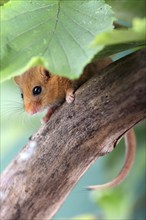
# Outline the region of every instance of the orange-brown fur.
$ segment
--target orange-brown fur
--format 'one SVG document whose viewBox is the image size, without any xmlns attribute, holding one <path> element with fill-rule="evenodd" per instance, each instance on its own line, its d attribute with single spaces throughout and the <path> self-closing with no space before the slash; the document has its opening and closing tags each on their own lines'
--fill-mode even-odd
<svg viewBox="0 0 146 220">
<path fill-rule="evenodd" d="M 51 74 L 50 73 L 50 77 L 45 76 L 45 71 L 46 71 L 42 66 L 38 66 L 30 68 L 30 69 L 22 74 L 22 75 L 14 77 L 14 79 L 17 84 L 20 88 L 23 94 L 23 99 L 24 107 L 25 111 L 31 114 L 42 111 L 48 107 L 54 108 L 66 98 L 66 100 L 68 100 L 67 98 L 72 95 L 71 100 L 73 100 L 74 92 L 78 87 L 86 81 L 99 70 L 111 63 L 111 59 L 107 58 L 104 59 L 104 60 L 96 62 L 97 63 L 92 63 L 86 66 L 83 73 L 79 79 L 77 80 L 72 81 L 66 78 Z M 32 91 L 32 89 L 36 86 L 41 86 L 42 88 L 42 93 L 38 96 L 33 96 Z"/>
<path fill-rule="evenodd" d="M 23 94 L 24 98 L 24 108 L 26 112 L 29 112 L 29 110 L 34 109 L 38 109 L 38 112 L 43 110 L 49 106 L 52 106 L 59 102 L 65 98 L 66 91 L 69 86 L 70 88 L 70 81 L 67 79 L 60 77 L 56 75 L 51 75 L 50 79 L 46 77 L 43 72 L 44 72 L 44 68 L 40 66 L 38 66 L 30 69 L 21 75 L 14 78 L 15 81 L 19 86 Z M 33 96 L 32 92 L 32 88 L 36 86 L 41 86 L 42 88 L 42 93 L 38 96 Z"/>
</svg>

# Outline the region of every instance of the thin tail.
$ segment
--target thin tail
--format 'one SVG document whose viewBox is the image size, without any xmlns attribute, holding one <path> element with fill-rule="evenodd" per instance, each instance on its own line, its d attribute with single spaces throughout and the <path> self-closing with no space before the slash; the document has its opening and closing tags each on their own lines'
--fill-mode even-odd
<svg viewBox="0 0 146 220">
<path fill-rule="evenodd" d="M 135 156 L 135 145 L 136 147 L 135 135 L 133 129 L 131 129 L 124 135 L 125 143 L 125 162 L 121 170 L 117 176 L 116 178 L 109 182 L 104 184 L 98 185 L 88 186 L 87 189 L 90 190 L 98 190 L 103 189 L 110 188 L 114 187 L 118 185 L 125 179 L 129 172 L 133 164 Z"/>
</svg>

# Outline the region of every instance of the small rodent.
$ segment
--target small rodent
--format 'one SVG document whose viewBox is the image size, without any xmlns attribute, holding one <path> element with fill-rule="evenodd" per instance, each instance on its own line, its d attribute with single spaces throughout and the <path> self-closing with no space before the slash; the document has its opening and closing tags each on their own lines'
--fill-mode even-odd
<svg viewBox="0 0 146 220">
<path fill-rule="evenodd" d="M 77 80 L 70 80 L 66 78 L 55 75 L 51 73 L 42 66 L 33 67 L 19 76 L 14 77 L 14 80 L 20 88 L 21 92 L 21 96 L 24 104 L 24 108 L 27 113 L 32 115 L 43 110 L 48 109 L 46 115 L 43 117 L 42 122 L 45 123 L 47 122 L 57 107 L 65 100 L 69 103 L 73 102 L 75 98 L 75 93 L 76 89 L 100 70 L 104 68 L 112 62 L 110 58 L 106 58 L 92 63 L 86 66 L 81 77 Z M 132 129 L 124 135 L 126 141 L 125 145 L 126 149 L 126 157 L 124 165 L 117 177 L 112 181 L 108 183 L 101 185 L 93 186 L 89 186 L 88 189 L 93 190 L 99 189 L 103 189 L 115 186 L 122 182 L 129 172 L 133 163 L 135 154 L 135 139 L 133 130 Z"/>
<path fill-rule="evenodd" d="M 14 80 L 16 83 L 20 88 L 21 92 L 21 96 L 23 100 L 24 109 L 28 114 L 32 115 L 38 112 L 40 112 L 46 109 L 48 109 L 47 113 L 43 119 L 42 120 L 43 123 L 46 123 L 48 121 L 52 114 L 59 105 L 66 99 L 67 103 L 71 103 L 73 102 L 75 98 L 75 94 L 74 94 L 77 88 L 86 81 L 98 71 L 100 70 L 112 62 L 110 58 L 107 58 L 100 60 L 97 62 L 88 64 L 85 68 L 82 75 L 81 76 L 78 80 L 73 80 L 73 81 L 66 78 L 55 75 L 51 73 L 47 70 L 41 66 L 32 67 L 27 71 L 22 74 L 22 75 L 14 77 Z"/>
</svg>

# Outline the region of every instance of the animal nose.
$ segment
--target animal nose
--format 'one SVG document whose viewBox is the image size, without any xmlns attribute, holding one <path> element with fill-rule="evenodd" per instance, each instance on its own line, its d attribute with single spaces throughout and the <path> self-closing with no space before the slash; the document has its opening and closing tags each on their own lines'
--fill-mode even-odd
<svg viewBox="0 0 146 220">
<path fill-rule="evenodd" d="M 33 115 L 37 112 L 36 111 L 30 110 L 26 110 L 26 111 L 29 115 Z"/>
<path fill-rule="evenodd" d="M 38 112 L 38 111 L 37 107 L 31 104 L 27 104 L 26 106 L 25 104 L 25 110 L 29 115 L 33 115 Z"/>
</svg>

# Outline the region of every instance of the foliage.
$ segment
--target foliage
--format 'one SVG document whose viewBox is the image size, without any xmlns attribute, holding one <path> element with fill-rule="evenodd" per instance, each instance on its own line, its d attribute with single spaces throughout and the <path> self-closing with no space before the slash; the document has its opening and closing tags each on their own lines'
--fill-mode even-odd
<svg viewBox="0 0 146 220">
<path fill-rule="evenodd" d="M 9 1 L 10 0 L 0 0 L 0 6 L 4 5 L 5 3 Z"/>
<path fill-rule="evenodd" d="M 142 18 L 146 16 L 146 1 L 144 0 L 112 0 L 106 0 L 106 4 L 107 3 L 112 6 L 112 8 L 115 13 L 117 18 L 121 20 L 120 21 L 128 22 L 132 23 L 130 22 L 134 19 L 132 18 L 138 17 Z"/>
<path fill-rule="evenodd" d="M 70 220 L 97 220 L 96 216 L 95 216 L 91 214 L 85 214 L 83 215 L 75 216 L 75 217 Z"/>
<path fill-rule="evenodd" d="M 72 78 L 78 77 L 86 63 L 90 61 L 93 56 L 102 47 L 94 48 L 90 48 L 89 45 L 91 41 L 97 34 L 107 30 L 111 30 L 113 27 L 112 23 L 113 21 L 113 13 L 110 7 L 101 0 L 97 1 L 92 1 L 88 0 L 84 1 L 81 0 L 77 1 L 72 0 L 68 1 L 64 0 L 50 0 L 34 1 L 28 0 L 26 1 L 10 1 L 2 7 L 1 12 L 2 13 L 1 17 L 2 29 L 1 36 L 2 48 L 1 61 L 2 67 L 1 80 L 7 79 L 14 75 L 19 74 L 30 67 L 36 65 L 43 65 L 54 73 Z"/>
<path fill-rule="evenodd" d="M 43 64 L 55 73 L 67 76 L 72 78 L 79 76 L 84 66 L 88 62 L 95 56 L 99 58 L 132 48 L 140 46 L 146 43 L 141 38 L 145 33 L 145 20 L 138 20 L 138 23 L 131 28 L 132 20 L 145 17 L 145 8 L 146 4 L 145 0 L 105 0 L 106 4 L 101 0 L 77 0 L 60 0 L 61 4 L 58 21 L 57 16 L 59 0 L 44 0 L 40 1 L 34 0 L 12 0 L 6 3 L 8 0 L 0 0 L 1 10 L 1 24 L 2 28 L 1 35 L 1 55 L 0 59 L 1 65 L 1 80 L 3 81 L 10 78 L 16 74 L 19 74 L 32 65 Z M 18 112 L 16 104 L 19 100 L 19 95 L 14 90 L 14 86 L 10 80 L 2 83 L 1 94 L 3 100 L 8 102 L 2 104 L 2 109 L 6 115 L 7 111 L 11 114 L 1 118 L 1 169 L 3 169 L 12 159 L 26 142 L 29 136 L 35 132 L 40 126 L 39 117 L 29 119 L 24 118 L 25 121 L 23 125 L 23 115 Z M 136 138 L 140 138 L 137 143 L 139 147 L 138 152 L 142 151 L 137 160 L 133 172 L 134 177 L 129 184 L 129 190 L 121 189 L 122 196 L 118 190 L 113 191 L 115 192 L 96 193 L 92 196 L 92 200 L 103 209 L 103 215 L 107 218 L 119 210 L 120 215 L 118 219 L 127 219 L 128 215 L 138 219 L 142 219 L 144 215 L 141 211 L 142 209 L 142 200 L 144 196 L 142 189 L 145 185 L 145 178 L 143 182 L 139 180 L 139 176 L 144 177 L 143 170 L 145 159 L 145 153 L 144 149 L 145 145 L 144 134 L 145 130 L 143 127 Z M 97 161 L 98 165 L 92 174 L 87 171 L 88 178 L 88 182 L 83 182 L 78 186 L 78 191 L 73 192 L 75 199 L 70 205 L 70 210 L 68 210 L 69 200 L 66 201 L 67 207 L 64 212 L 63 217 L 68 212 L 73 210 L 75 214 L 70 214 L 69 217 L 75 215 L 78 207 L 83 214 L 91 203 L 88 203 L 88 192 L 81 193 L 83 186 L 92 184 L 94 179 L 96 184 L 97 176 L 101 183 L 104 176 L 108 177 L 114 173 L 114 169 L 118 167 L 122 155 L 118 153 L 114 158 L 110 153 L 110 158 L 112 157 L 107 167 L 103 167 L 99 160 Z M 120 23 L 131 27 L 126 30 L 116 30 L 109 32 L 112 28 L 113 14 L 113 10 L 117 18 Z M 100 46 L 94 48 L 88 45 L 100 38 Z M 42 54 L 50 40 L 47 36 L 52 36 L 50 45 L 44 57 Z M 89 219 L 95 215 L 83 215 L 82 217 Z M 101 217 L 101 212 L 96 209 L 97 216 Z M 129 213 L 123 208 L 127 205 Z M 45 9 L 46 3 L 50 8 Z M 79 207 L 78 203 L 79 199 L 81 202 Z M 107 157 L 102 159 L 106 162 Z M 131 37 L 130 42 L 126 41 Z M 30 29 L 34 27 L 34 32 Z M 116 195 L 119 196 L 117 202 Z M 138 33 L 135 28 L 138 27 Z M 57 41 L 60 36 L 60 42 Z M 118 151 L 123 148 L 121 146 Z M 88 213 L 93 212 L 88 210 Z M 132 207 L 131 212 L 130 203 Z"/>
<path fill-rule="evenodd" d="M 92 193 L 92 198 L 94 202 L 104 210 L 103 212 L 104 218 L 105 219 L 116 219 L 118 215 L 119 220 L 120 219 L 128 219 L 131 208 L 131 202 L 133 198 L 132 195 L 132 191 L 127 198 L 124 194 L 125 190 L 121 187 L 118 188 L 114 189 L 106 190 L 103 192 L 101 192 L 97 191 Z M 109 202 L 112 201 L 112 203 Z M 116 210 L 115 208 L 116 206 Z"/>
<path fill-rule="evenodd" d="M 96 38 L 94 42 L 94 45 L 107 45 L 120 44 L 130 42 L 130 43 L 135 42 L 142 45 L 146 44 L 146 33 L 145 31 L 146 19 L 134 19 L 133 22 L 133 27 L 128 29 L 116 30 L 106 32 L 99 34 Z"/>
<path fill-rule="evenodd" d="M 104 49 L 96 55 L 96 58 L 100 58 L 105 56 L 106 55 L 110 56 L 111 55 L 118 52 L 123 51 L 127 49 L 134 48 L 146 45 L 146 33 L 145 29 L 146 23 L 146 19 L 139 19 L 137 18 L 133 20 L 133 24 L 132 28 L 109 31 L 102 33 L 99 34 L 92 43 L 95 46 L 103 46 Z"/>
<path fill-rule="evenodd" d="M 23 72 L 32 66 L 39 65 L 43 65 L 52 72 L 72 79 L 79 77 L 82 72 L 83 67 L 95 56 L 97 58 L 108 56 L 126 49 L 133 48 L 144 45 L 145 43 L 145 32 L 139 27 L 144 27 L 145 23 L 145 20 L 133 20 L 133 29 L 125 30 L 112 31 L 113 13 L 110 7 L 102 0 L 94 1 L 87 0 L 85 1 L 81 0 L 77 1 L 71 0 L 70 1 L 60 0 L 24 1 L 18 1 L 12 0 L 0 8 L 2 12 L 1 18 L 2 30 L 1 38 L 2 46 L 0 61 L 1 61 L 1 81 Z M 124 5 L 130 5 L 128 1 L 123 1 L 119 4 L 121 8 L 121 14 L 123 14 L 124 9 Z M 117 11 L 119 7 L 116 0 L 113 1 L 107 0 Z M 139 11 L 144 3 L 142 0 L 139 5 L 138 10 L 136 7 L 132 7 L 139 15 Z M 96 35 L 96 47 L 90 47 L 91 43 Z M 104 47 L 108 44 L 114 44 L 111 46 Z"/>
</svg>

